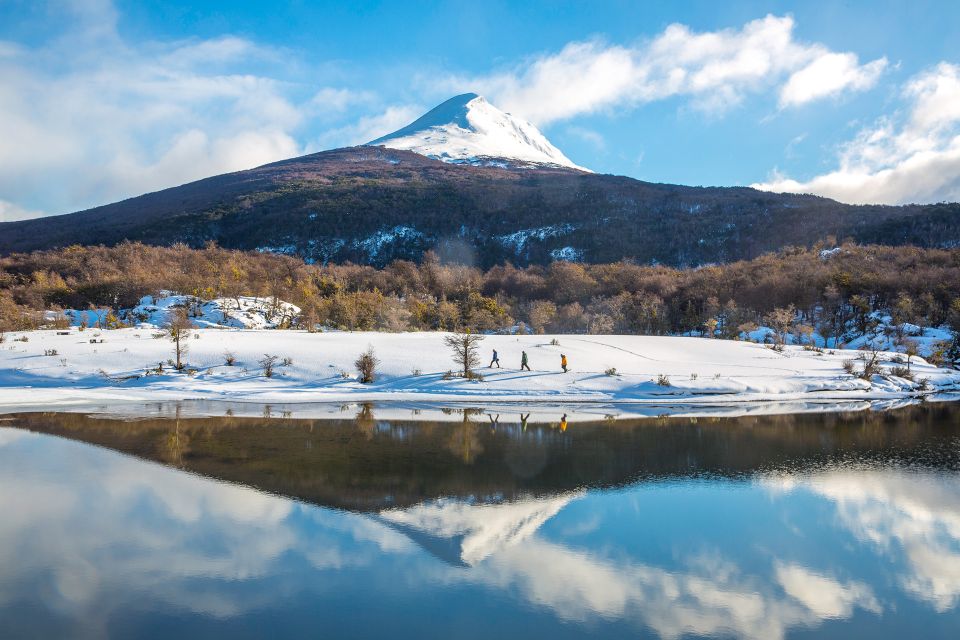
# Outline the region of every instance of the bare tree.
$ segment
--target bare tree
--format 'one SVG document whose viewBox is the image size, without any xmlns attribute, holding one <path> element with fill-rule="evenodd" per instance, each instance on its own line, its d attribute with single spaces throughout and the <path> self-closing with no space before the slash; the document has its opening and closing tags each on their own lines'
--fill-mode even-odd
<svg viewBox="0 0 960 640">
<path fill-rule="evenodd" d="M 471 370 L 480 364 L 479 349 L 479 343 L 483 340 L 483 336 L 471 333 L 469 330 L 464 333 L 454 334 L 444 337 L 444 343 L 453 351 L 453 358 L 455 362 L 461 370 L 464 378 L 472 378 L 476 376 Z"/>
<path fill-rule="evenodd" d="M 372 346 L 368 346 L 367 350 L 359 356 L 355 362 L 355 366 L 360 374 L 361 377 L 360 382 L 365 383 L 370 383 L 374 381 L 376 373 L 376 369 L 380 362 L 376 356 Z"/>
<path fill-rule="evenodd" d="M 188 316 L 185 308 L 176 308 L 170 314 L 165 330 L 168 337 L 174 345 L 175 353 L 175 368 L 179 371 L 185 367 L 183 360 L 188 351 L 188 343 L 189 335 L 194 326 Z"/>
<path fill-rule="evenodd" d="M 264 354 L 264 357 L 258 361 L 263 371 L 263 375 L 268 378 L 272 378 L 274 374 L 274 370 L 279 359 L 278 355 Z"/>
<path fill-rule="evenodd" d="M 911 373 L 911 359 L 919 354 L 919 344 L 916 340 L 908 339 L 903 340 L 904 346 L 904 350 L 907 362 L 907 374 Z"/>
</svg>

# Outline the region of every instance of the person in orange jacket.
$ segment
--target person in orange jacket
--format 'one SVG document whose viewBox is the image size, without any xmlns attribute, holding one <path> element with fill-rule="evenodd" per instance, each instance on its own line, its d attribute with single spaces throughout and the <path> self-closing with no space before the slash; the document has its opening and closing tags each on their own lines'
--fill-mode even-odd
<svg viewBox="0 0 960 640">
<path fill-rule="evenodd" d="M 565 354 L 561 354 L 561 366 L 563 370 L 564 374 L 568 372 L 568 364 L 567 357 Z"/>
</svg>

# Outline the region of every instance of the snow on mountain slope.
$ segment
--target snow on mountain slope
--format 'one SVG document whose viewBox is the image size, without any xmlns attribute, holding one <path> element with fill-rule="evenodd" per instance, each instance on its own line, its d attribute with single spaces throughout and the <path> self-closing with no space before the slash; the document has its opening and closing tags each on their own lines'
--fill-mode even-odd
<svg viewBox="0 0 960 640">
<path fill-rule="evenodd" d="M 590 171 L 575 164 L 547 140 L 545 136 L 532 124 L 498 109 L 476 93 L 466 93 L 452 98 L 436 107 L 409 125 L 366 144 L 410 151 L 449 163 L 490 165 L 514 164 L 509 161 L 565 167 Z"/>
</svg>

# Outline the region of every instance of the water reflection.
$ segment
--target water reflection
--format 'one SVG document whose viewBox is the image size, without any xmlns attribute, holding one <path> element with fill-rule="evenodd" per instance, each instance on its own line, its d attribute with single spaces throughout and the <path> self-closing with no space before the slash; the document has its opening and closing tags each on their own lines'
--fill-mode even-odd
<svg viewBox="0 0 960 640">
<path fill-rule="evenodd" d="M 565 432 L 554 423 L 489 418 L 486 413 L 450 413 L 448 421 L 383 421 L 372 406 L 339 420 L 184 417 L 125 420 L 83 415 L 23 414 L 1 424 L 0 449 L 0 629 L 4 637 L 168 637 L 176 633 L 214 637 L 300 636 L 321 629 L 329 636 L 450 636 L 728 636 L 777 639 L 812 629 L 834 635 L 951 637 L 960 619 L 960 453 L 955 406 L 943 405 L 879 414 L 616 422 L 571 420 Z"/>
</svg>

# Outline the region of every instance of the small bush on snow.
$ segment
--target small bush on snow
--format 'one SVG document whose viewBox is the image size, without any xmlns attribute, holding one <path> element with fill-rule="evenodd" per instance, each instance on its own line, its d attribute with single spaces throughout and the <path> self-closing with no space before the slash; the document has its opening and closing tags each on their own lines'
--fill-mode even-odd
<svg viewBox="0 0 960 640">
<path fill-rule="evenodd" d="M 913 381 L 913 375 L 907 367 L 901 366 L 897 366 L 889 369 L 890 375 L 902 378 Z"/>
<path fill-rule="evenodd" d="M 277 355 L 264 354 L 264 358 L 260 359 L 258 363 L 261 367 L 264 377 L 271 378 L 273 377 L 276 364 L 279 359 Z"/>
<path fill-rule="evenodd" d="M 668 387 L 672 386 L 668 375 L 663 374 L 659 374 L 657 380 L 657 385 L 659 386 Z"/>
<path fill-rule="evenodd" d="M 368 349 L 358 357 L 354 364 L 360 374 L 360 383 L 372 383 L 376 375 L 376 369 L 380 362 L 376 356 L 372 346 L 368 346 Z"/>
</svg>

